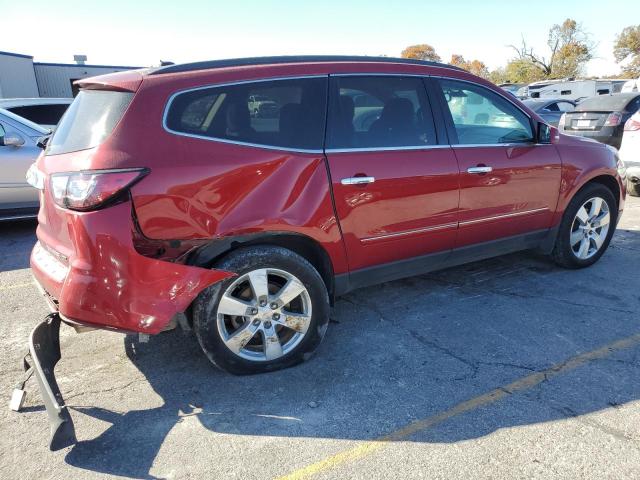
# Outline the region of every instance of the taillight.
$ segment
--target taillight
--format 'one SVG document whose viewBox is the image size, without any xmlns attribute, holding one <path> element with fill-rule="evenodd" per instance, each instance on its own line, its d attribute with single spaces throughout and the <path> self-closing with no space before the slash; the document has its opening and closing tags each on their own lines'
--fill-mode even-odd
<svg viewBox="0 0 640 480">
<path fill-rule="evenodd" d="M 564 128 L 566 123 L 566 113 L 563 113 L 560 118 L 558 126 L 560 128 Z"/>
<path fill-rule="evenodd" d="M 625 124 L 624 129 L 626 131 L 635 131 L 640 130 L 640 115 L 635 115 L 630 118 L 629 118 Z"/>
<path fill-rule="evenodd" d="M 604 126 L 615 126 L 619 125 L 622 121 L 622 116 L 619 112 L 614 112 L 609 114 L 605 122 Z"/>
<path fill-rule="evenodd" d="M 121 199 L 124 192 L 148 173 L 149 169 L 138 168 L 134 169 L 124 169 L 84 171 L 52 174 L 50 179 L 51 193 L 56 204 L 64 208 L 82 211 L 94 210 Z"/>
</svg>

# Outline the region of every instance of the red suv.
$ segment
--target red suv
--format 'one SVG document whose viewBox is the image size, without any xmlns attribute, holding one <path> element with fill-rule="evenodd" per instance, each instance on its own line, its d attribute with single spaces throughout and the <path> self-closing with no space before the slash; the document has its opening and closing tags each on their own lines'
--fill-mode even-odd
<svg viewBox="0 0 640 480">
<path fill-rule="evenodd" d="M 156 334 L 179 323 L 193 330 L 211 362 L 232 373 L 258 373 L 290 366 L 309 358 L 325 334 L 333 298 L 354 289 L 519 250 L 539 248 L 564 267 L 577 268 L 594 264 L 606 250 L 625 202 L 624 174 L 613 149 L 589 140 L 561 135 L 521 103 L 491 83 L 450 65 L 402 59 L 359 57 L 278 57 L 194 63 L 113 74 L 79 81 L 80 91 L 31 173 L 42 193 L 37 242 L 30 259 L 33 272 L 54 313 L 32 333 L 31 355 L 57 429 L 70 422 L 52 373 L 59 356 L 59 324 Z"/>
</svg>

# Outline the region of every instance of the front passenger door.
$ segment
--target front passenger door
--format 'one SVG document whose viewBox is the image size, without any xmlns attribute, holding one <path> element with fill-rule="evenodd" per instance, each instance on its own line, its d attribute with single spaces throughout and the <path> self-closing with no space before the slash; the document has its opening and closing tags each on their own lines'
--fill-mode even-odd
<svg viewBox="0 0 640 480">
<path fill-rule="evenodd" d="M 451 143 L 460 167 L 460 211 L 459 226 L 456 248 L 533 233 L 544 234 L 550 227 L 559 196 L 561 173 L 561 162 L 555 146 L 550 144 L 537 144 L 533 121 L 513 103 L 502 95 L 484 86 L 470 82 L 451 79 L 439 79 L 437 82 Z"/>
</svg>

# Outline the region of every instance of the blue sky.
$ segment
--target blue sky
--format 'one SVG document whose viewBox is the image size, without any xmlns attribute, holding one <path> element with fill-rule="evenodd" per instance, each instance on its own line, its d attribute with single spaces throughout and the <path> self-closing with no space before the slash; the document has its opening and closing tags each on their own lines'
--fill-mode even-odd
<svg viewBox="0 0 640 480">
<path fill-rule="evenodd" d="M 454 52 L 468 59 L 478 58 L 492 68 L 502 65 L 514 54 L 507 45 L 520 42 L 522 34 L 536 51 L 543 52 L 549 27 L 570 17 L 582 23 L 597 44 L 597 58 L 588 65 L 588 74 L 602 75 L 619 70 L 612 57 L 612 46 L 616 35 L 626 26 L 640 23 L 640 8 L 635 0 L 611 0 L 597 2 L 592 0 L 539 0 L 526 2 L 453 0 L 431 4 L 424 0 L 366 1 L 331 0 L 233 1 L 177 0 L 168 1 L 76 0 L 0 0 L 3 27 L 0 31 L 0 50 L 34 55 L 36 61 L 71 62 L 74 54 L 87 54 L 90 63 L 143 66 L 157 64 L 160 59 L 178 62 L 247 56 L 303 54 L 345 54 L 398 56 L 406 45 L 429 42 L 446 62 Z"/>
</svg>

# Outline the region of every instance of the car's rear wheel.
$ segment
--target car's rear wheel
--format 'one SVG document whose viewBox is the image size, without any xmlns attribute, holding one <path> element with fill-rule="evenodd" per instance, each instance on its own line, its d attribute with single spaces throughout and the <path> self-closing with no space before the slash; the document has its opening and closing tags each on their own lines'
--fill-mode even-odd
<svg viewBox="0 0 640 480">
<path fill-rule="evenodd" d="M 307 359 L 319 345 L 327 328 L 329 317 L 329 304 L 327 290 L 321 276 L 309 262 L 295 253 L 280 247 L 270 246 L 257 246 L 236 250 L 216 264 L 214 268 L 235 272 L 237 276 L 203 291 L 194 303 L 194 329 L 200 344 L 210 360 L 219 367 L 234 374 L 258 373 L 289 367 Z"/>
<path fill-rule="evenodd" d="M 560 265 L 567 268 L 582 268 L 592 265 L 600 258 L 607 248 L 615 229 L 617 214 L 617 204 L 613 195 L 608 188 L 600 184 L 589 184 L 578 192 L 568 205 L 559 228 L 558 234 L 552 254 L 553 259 Z"/>
</svg>

